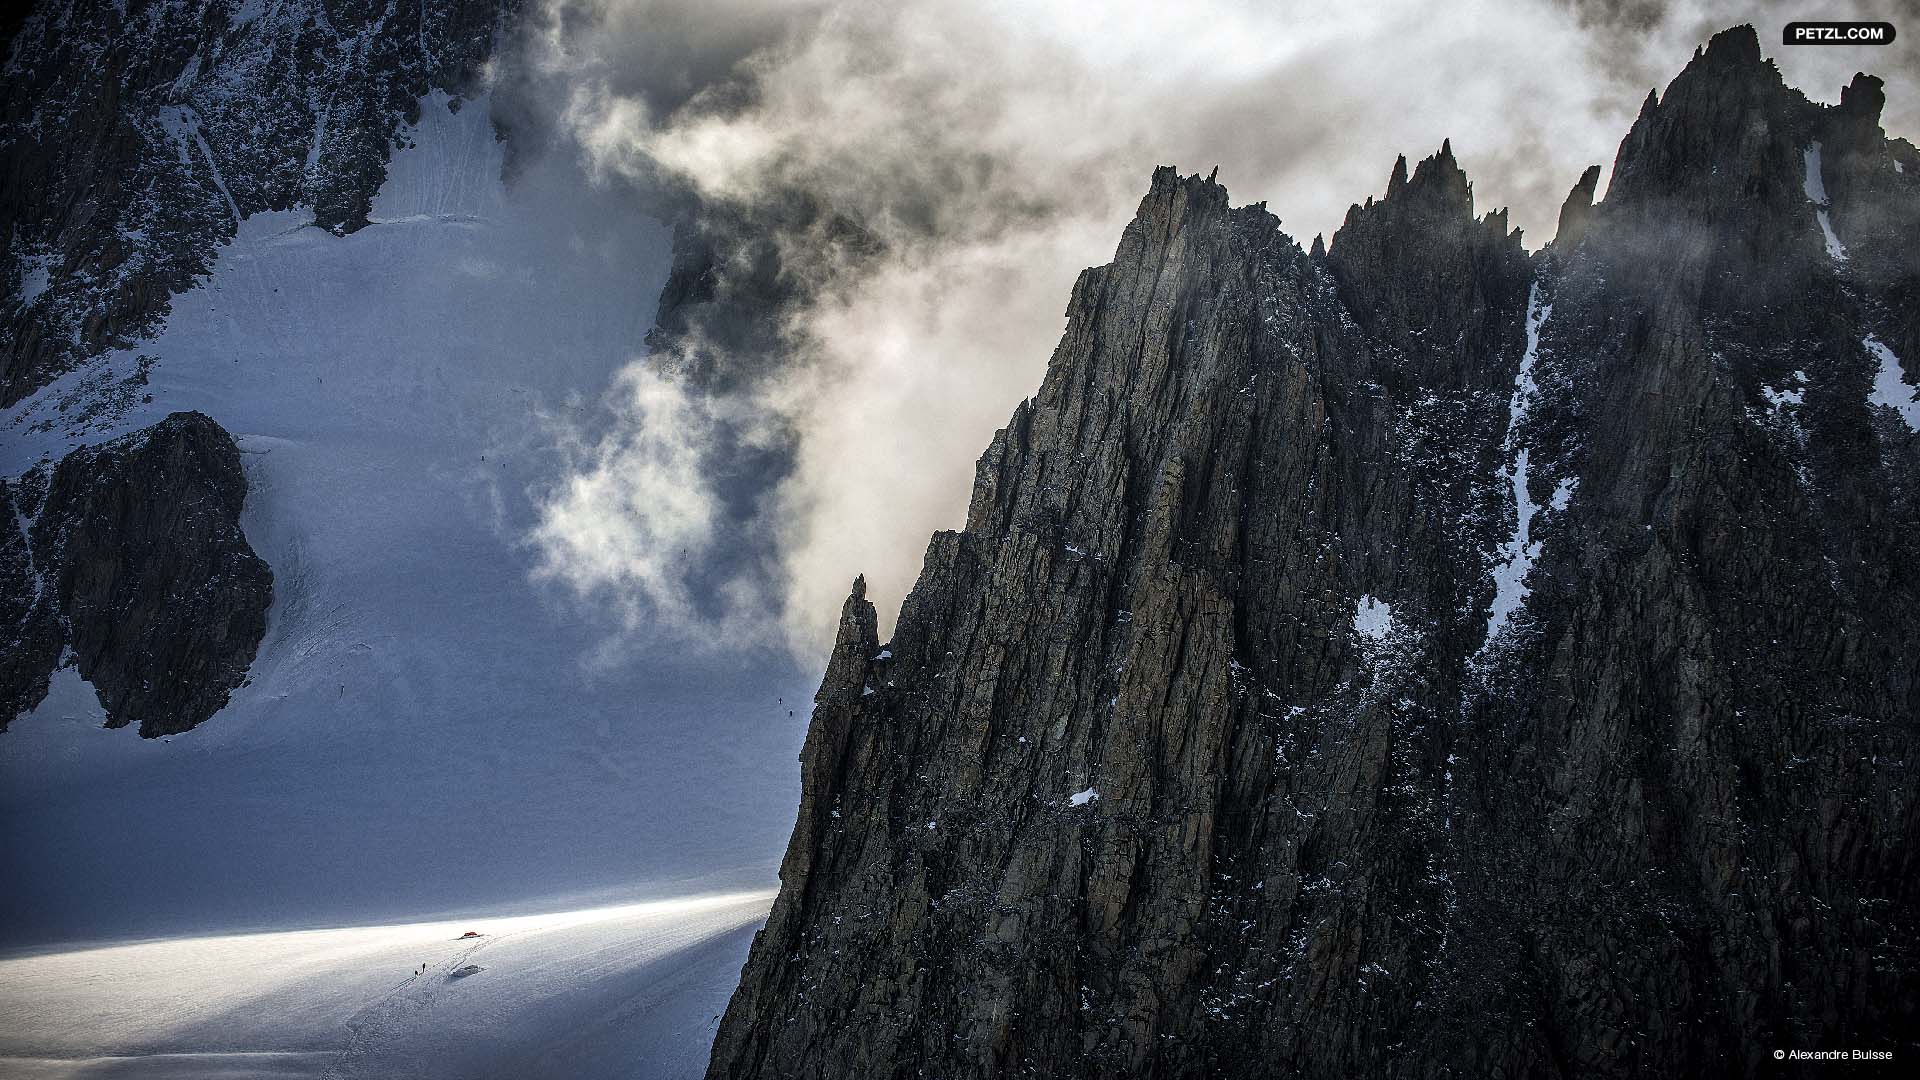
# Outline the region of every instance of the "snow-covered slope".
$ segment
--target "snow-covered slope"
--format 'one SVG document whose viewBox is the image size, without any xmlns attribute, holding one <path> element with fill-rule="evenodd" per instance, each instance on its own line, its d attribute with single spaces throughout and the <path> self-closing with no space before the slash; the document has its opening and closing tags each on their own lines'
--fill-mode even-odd
<svg viewBox="0 0 1920 1080">
<path fill-rule="evenodd" d="M 0 1075 L 15 1077 L 448 1077 L 697 1076 L 704 1066 L 707 1043 L 750 936 L 772 897 L 766 893 L 745 893 L 496 920 L 454 921 L 179 939 L 0 959 Z"/>
<path fill-rule="evenodd" d="M 274 573 L 275 601 L 252 677 L 227 708 L 193 732 L 159 741 L 103 729 L 91 690 L 68 668 L 44 703 L 0 738 L 0 948 L 394 922 L 444 913 L 527 913 L 767 887 L 797 795 L 793 762 L 805 717 L 789 717 L 807 682 L 778 657 L 715 657 L 622 631 L 530 577 L 538 553 L 527 543 L 539 492 L 565 474 L 558 429 L 593 434 L 612 374 L 639 353 L 669 260 L 667 231 L 614 194 L 589 187 L 569 162 L 528 160 L 505 185 L 484 99 L 454 111 L 432 98 L 375 203 L 371 227 L 335 238 L 290 212 L 248 218 L 203 287 L 179 297 L 163 334 L 113 358 L 128 373 L 152 356 L 147 400 L 88 419 L 58 412 L 54 403 L 92 372 L 75 372 L 0 416 L 0 465 L 9 475 L 181 409 L 202 409 L 236 436 L 251 486 L 243 527 Z M 730 953 L 712 985 L 716 1013 L 739 961 Z"/>
</svg>

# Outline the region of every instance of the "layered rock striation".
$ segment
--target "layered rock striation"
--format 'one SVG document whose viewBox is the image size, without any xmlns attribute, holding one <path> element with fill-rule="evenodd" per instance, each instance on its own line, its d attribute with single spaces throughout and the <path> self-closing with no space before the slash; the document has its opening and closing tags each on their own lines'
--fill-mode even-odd
<svg viewBox="0 0 1920 1080">
<path fill-rule="evenodd" d="M 1915 303 L 1920 154 L 1879 132 L 1880 83 L 1862 75 L 1831 108 L 1787 88 L 1748 27 L 1720 34 L 1645 108 L 1621 145 L 1604 201 L 1592 171 L 1573 189 L 1556 243 L 1530 257 L 1498 212 L 1480 216 L 1450 149 L 1392 174 L 1385 197 L 1354 208 L 1326 248 L 1304 253 L 1261 206 L 1235 208 L 1213 180 L 1160 169 L 1109 265 L 1082 274 L 1043 384 L 981 456 L 965 529 L 935 535 L 891 641 L 882 642 L 861 582 L 847 601 L 802 758 L 803 798 L 776 902 L 718 1032 L 710 1078 L 1747 1075 L 1769 1069 L 1776 1047 L 1920 1050 L 1906 1018 L 1920 1011 L 1920 815 L 1912 753 L 1920 712 Z"/>
</svg>

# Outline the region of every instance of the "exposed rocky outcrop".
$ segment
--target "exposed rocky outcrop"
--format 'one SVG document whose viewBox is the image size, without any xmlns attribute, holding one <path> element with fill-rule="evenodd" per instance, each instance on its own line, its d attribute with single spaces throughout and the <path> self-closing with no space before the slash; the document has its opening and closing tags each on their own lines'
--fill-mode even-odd
<svg viewBox="0 0 1920 1080">
<path fill-rule="evenodd" d="M 96 690 L 111 728 L 137 722 L 141 736 L 156 737 L 190 729 L 220 709 L 245 676 L 265 631 L 272 594 L 272 574 L 249 546 L 238 522 L 247 490 L 238 452 L 229 434 L 201 413 L 175 413 L 152 427 L 106 444 L 77 450 L 50 469 L 44 467 L 13 483 L 0 483 L 0 508 L 10 511 L 0 551 L 0 616 L 10 640 L 0 678 L 0 729 L 45 698 L 50 674 L 64 655 Z"/>
<path fill-rule="evenodd" d="M 1858 79 L 1839 108 L 1819 107 L 1784 85 L 1749 27 L 1722 33 L 1644 110 L 1621 146 L 1604 202 L 1584 176 L 1552 248 L 1529 258 L 1500 214 L 1474 216 L 1471 187 L 1444 146 L 1307 254 L 1258 206 L 1235 209 L 1213 181 L 1160 169 L 1110 264 L 1082 274 L 1044 382 L 981 457 L 965 529 L 936 535 L 889 643 L 856 581 L 802 752 L 803 799 L 776 902 L 718 1032 L 709 1077 L 1092 1077 L 1750 1075 L 1772 1066 L 1772 1049 L 1854 1047 L 1920 1054 L 1908 1017 L 1920 1012 L 1920 808 L 1912 754 L 1920 703 L 1916 433 L 1885 398 L 1885 363 L 1913 364 L 1910 223 L 1920 204 L 1913 149 L 1878 133 L 1878 83 Z"/>
<path fill-rule="evenodd" d="M 1592 217 L 1593 203 L 1602 169 L 1598 164 L 1586 170 L 1563 202 L 1559 215 L 1553 243 L 1566 251 L 1578 246 Z"/>
<path fill-rule="evenodd" d="M 40 0 L 12 34 L 0 80 L 0 346 L 0 407 L 9 406 L 89 357 L 154 333 L 167 313 L 170 297 L 206 275 L 216 246 L 230 238 L 241 217 L 265 210 L 310 206 L 316 225 L 343 234 L 364 226 L 400 125 L 415 118 L 419 97 L 436 88 L 458 93 L 471 86 L 519 0 L 460 0 L 454 3 L 404 4 L 388 0 L 297 0 L 265 5 L 234 0 L 155 0 L 134 4 L 87 0 Z"/>
<path fill-rule="evenodd" d="M 45 574 L 35 558 L 30 535 L 33 511 L 44 501 L 48 471 L 41 468 L 13 482 L 0 481 L 0 636 L 7 646 L 0 650 L 0 727 L 36 706 L 47 694 L 49 677 L 59 659 L 64 639 L 54 603 L 48 598 Z"/>
</svg>

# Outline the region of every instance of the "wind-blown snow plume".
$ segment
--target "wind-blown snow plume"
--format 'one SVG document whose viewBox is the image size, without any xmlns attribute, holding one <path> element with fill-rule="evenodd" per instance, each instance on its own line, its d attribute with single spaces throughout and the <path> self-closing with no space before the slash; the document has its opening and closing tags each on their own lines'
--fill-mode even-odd
<svg viewBox="0 0 1920 1080">
<path fill-rule="evenodd" d="M 692 283 L 737 301 L 644 363 L 679 374 L 683 405 L 635 413 L 645 424 L 700 423 L 718 413 L 759 419 L 752 445 L 763 483 L 746 474 L 732 437 L 645 435 L 590 457 L 581 485 L 553 505 L 539 536 L 552 573 L 584 587 L 626 590 L 635 616 L 681 622 L 692 638 L 710 637 L 712 602 L 675 596 L 676 543 L 694 560 L 722 556 L 741 528 L 767 547 L 726 580 L 738 609 L 759 612 L 804 654 L 829 639 L 846 581 L 865 571 L 884 619 L 910 584 L 930 531 L 960 525 L 974 456 L 1042 372 L 1075 274 L 1106 259 L 1154 164 L 1201 170 L 1217 165 L 1238 200 L 1267 199 L 1297 237 L 1332 231 L 1350 203 L 1378 189 L 1395 154 L 1454 142 L 1486 210 L 1508 203 L 1534 244 L 1547 240 L 1561 196 L 1587 163 L 1609 160 L 1646 87 L 1617 86 L 1605 41 L 1677 42 L 1694 20 L 1537 0 L 1474 4 L 1441 20 L 1418 2 L 1371 7 L 1218 3 L 1203 11 L 1152 3 L 826 3 L 737 5 L 717 19 L 704 4 L 556 0 L 535 20 L 530 83 L 602 176 L 636 185 L 708 225 L 709 259 Z M 656 487 L 666 478 L 687 492 L 659 507 L 616 489 Z"/>
</svg>

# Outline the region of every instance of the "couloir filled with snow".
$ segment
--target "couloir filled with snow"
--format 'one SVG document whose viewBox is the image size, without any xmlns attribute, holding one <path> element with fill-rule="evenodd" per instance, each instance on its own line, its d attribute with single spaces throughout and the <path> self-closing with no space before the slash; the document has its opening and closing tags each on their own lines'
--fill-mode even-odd
<svg viewBox="0 0 1920 1080">
<path fill-rule="evenodd" d="M 178 297 L 164 333 L 113 358 L 123 371 L 151 356 L 150 400 L 102 430 L 43 423 L 80 372 L 0 416 L 0 465 L 11 474 L 183 408 L 203 410 L 236 436 L 251 485 L 243 528 L 274 574 L 275 600 L 250 680 L 223 711 L 192 732 L 157 741 L 106 729 L 90 688 L 67 668 L 44 703 L 0 738 L 0 1015 L 0 1070 L 33 1075 L 487 1075 L 488 1047 L 545 1048 L 551 1075 L 674 1075 L 695 1071 L 765 903 L 794 806 L 808 679 L 779 656 L 724 656 L 608 620 L 534 572 L 537 501 L 567 468 L 559 431 L 593 433 L 615 372 L 640 354 L 670 257 L 667 230 L 557 157 L 520 162 L 507 176 L 483 99 L 454 111 L 436 97 L 393 164 L 367 229 L 334 238 L 289 212 L 248 218 L 204 285 Z M 445 932 L 471 922 L 495 927 L 476 974 L 455 981 L 409 974 L 456 958 Z"/>
</svg>

